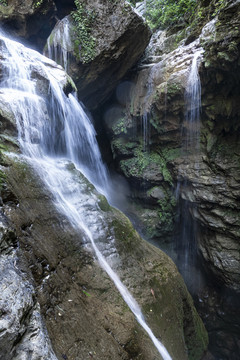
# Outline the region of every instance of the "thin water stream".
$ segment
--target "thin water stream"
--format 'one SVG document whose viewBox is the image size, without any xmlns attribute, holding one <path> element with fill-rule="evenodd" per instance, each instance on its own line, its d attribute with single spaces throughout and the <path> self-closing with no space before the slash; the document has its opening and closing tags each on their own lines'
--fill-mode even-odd
<svg viewBox="0 0 240 360">
<path fill-rule="evenodd" d="M 179 203 L 179 222 L 180 234 L 177 238 L 177 262 L 179 269 L 191 291 L 194 291 L 193 287 L 197 288 L 201 281 L 199 273 L 197 269 L 197 249 L 198 247 L 196 237 L 198 230 L 197 224 L 194 220 L 191 214 L 197 205 L 188 200 L 189 193 L 191 185 L 189 183 L 182 170 L 180 169 L 181 176 L 176 188 L 176 196 Z M 185 118 L 182 131 L 182 153 L 187 165 L 183 165 L 194 167 L 195 171 L 193 171 L 197 174 L 199 165 L 198 162 L 198 155 L 200 148 L 200 123 L 201 101 L 201 84 L 198 71 L 199 60 L 203 52 L 203 48 L 194 53 L 189 73 L 185 94 Z"/>
<path fill-rule="evenodd" d="M 125 301 L 135 316 L 138 322 L 147 333 L 161 356 L 165 360 L 171 360 L 171 356 L 163 345 L 155 336 L 145 321 L 139 306 L 133 297 L 110 266 L 107 259 L 97 245 L 96 233 L 90 228 L 93 218 L 84 213 L 86 201 L 69 166 L 72 163 L 78 169 L 95 185 L 98 190 L 107 196 L 111 187 L 108 180 L 108 173 L 101 159 L 92 124 L 74 95 L 70 94 L 66 96 L 59 84 L 64 82 L 65 73 L 53 61 L 46 58 L 35 51 L 28 49 L 0 33 L 1 45 L 4 58 L 4 75 L 1 85 L 1 91 L 11 105 L 11 109 L 17 122 L 18 132 L 18 139 L 23 153 L 28 162 L 32 165 L 53 194 L 57 208 L 64 214 L 74 226 L 84 232 L 87 242 L 89 241 L 101 266 L 113 281 Z M 46 85 L 49 87 L 47 99 L 43 97 L 41 87 Z M 39 84 L 39 77 L 33 77 L 36 73 L 41 74 L 40 79 L 41 86 Z M 111 253 L 116 252 L 113 240 Z"/>
</svg>

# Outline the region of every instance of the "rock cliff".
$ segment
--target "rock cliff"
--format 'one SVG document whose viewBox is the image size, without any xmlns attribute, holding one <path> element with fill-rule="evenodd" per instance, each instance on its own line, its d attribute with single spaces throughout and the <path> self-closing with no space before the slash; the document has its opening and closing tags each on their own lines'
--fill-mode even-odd
<svg viewBox="0 0 240 360">
<path fill-rule="evenodd" d="M 49 99 L 49 72 L 61 85 L 66 95 L 74 88 L 74 84 L 59 65 L 21 46 L 22 62 L 22 69 L 26 71 L 25 63 L 31 58 L 30 70 L 27 78 L 21 73 L 21 80 L 34 86 L 36 93 L 26 92 L 18 88 L 19 81 L 11 83 L 16 85 L 18 89 L 8 89 L 5 77 L 9 51 L 2 37 L 1 44 L 1 99 L 1 219 L 0 264 L 4 278 L 1 284 L 2 295 L 0 301 L 1 310 L 0 331 L 1 358 L 5 360 L 11 359 L 22 360 L 29 356 L 35 359 L 66 359 L 70 360 L 91 358 L 106 359 L 144 359 L 161 358 L 148 336 L 139 325 L 110 279 L 99 265 L 86 232 L 73 225 L 54 204 L 56 200 L 33 165 L 21 155 L 15 121 L 15 117 L 19 115 L 14 105 L 25 97 L 33 100 L 36 117 L 40 114 L 36 105 L 42 106 L 41 119 L 45 126 L 53 124 L 53 117 Z M 59 166 L 66 171 L 66 192 L 69 184 L 81 190 L 81 198 L 74 199 L 81 205 L 83 221 L 93 234 L 98 247 L 111 264 L 113 268 L 138 301 L 149 324 L 158 338 L 164 343 L 174 360 L 201 359 L 208 342 L 207 334 L 193 304 L 192 299 L 175 265 L 165 254 L 143 241 L 123 214 L 109 206 L 105 198 L 99 194 L 80 172 L 66 159 L 59 160 Z M 34 145 L 41 143 L 41 135 L 31 123 L 30 139 L 22 138 Z M 27 126 L 22 118 L 28 109 L 21 108 L 20 125 Z M 45 64 L 44 72 L 40 62 Z M 40 100 L 34 102 L 36 97 Z"/>
<path fill-rule="evenodd" d="M 198 225 L 197 237 L 198 249 L 204 258 L 206 269 L 211 270 L 221 283 L 239 292 L 239 245 L 239 113 L 239 43 L 240 39 L 239 28 L 239 1 L 234 1 L 219 10 L 218 16 L 207 22 L 209 8 L 199 8 L 206 13 L 202 25 L 174 32 L 172 29 L 154 34 L 137 74 L 121 85 L 129 90 L 123 104 L 116 95 L 115 105 L 105 106 L 104 113 L 105 125 L 108 132 L 115 163 L 117 167 L 129 180 L 132 185 L 132 196 L 136 205 L 133 212 L 143 225 L 143 231 L 148 238 L 159 238 L 162 242 L 171 241 L 173 233 L 179 231 L 177 199 L 180 204 L 188 204 L 189 217 Z M 202 53 L 198 60 L 202 95 L 201 120 L 198 149 L 188 145 L 189 125 L 186 121 L 186 90 L 191 67 L 196 52 Z M 121 90 L 120 86 L 116 94 Z"/>
</svg>

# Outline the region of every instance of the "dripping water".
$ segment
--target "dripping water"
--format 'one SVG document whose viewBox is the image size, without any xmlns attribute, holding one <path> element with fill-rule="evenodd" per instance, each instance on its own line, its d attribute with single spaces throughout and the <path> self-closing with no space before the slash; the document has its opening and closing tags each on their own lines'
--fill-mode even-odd
<svg viewBox="0 0 240 360">
<path fill-rule="evenodd" d="M 153 77 L 151 69 L 148 76 L 148 80 L 146 85 L 147 87 L 147 91 L 144 99 L 144 103 L 143 108 L 144 108 L 144 112 L 142 116 L 142 136 L 143 148 L 143 152 L 147 153 L 149 149 L 150 139 L 150 124 L 149 120 L 150 116 L 150 111 L 151 97 L 153 90 Z"/>
<path fill-rule="evenodd" d="M 66 96 L 58 82 L 64 81 L 62 69 L 50 60 L 32 50 L 26 48 L 12 40 L 6 38 L 4 34 L 0 33 L 0 38 L 5 47 L 3 50 L 5 75 L 1 84 L 1 92 L 11 104 L 11 109 L 15 116 L 18 129 L 18 138 L 23 154 L 27 160 L 35 169 L 53 194 L 56 207 L 61 211 L 78 230 L 84 232 L 85 243 L 90 243 L 101 266 L 107 273 L 112 280 L 139 323 L 148 334 L 161 356 L 165 360 L 172 360 L 166 349 L 153 333 L 145 321 L 139 306 L 117 275 L 109 265 L 108 258 L 97 246 L 99 230 L 91 229 L 97 221 L 91 213 L 85 211 L 86 206 L 92 207 L 91 201 L 86 196 L 82 190 L 80 181 L 73 169 L 78 169 L 96 186 L 98 190 L 107 195 L 108 189 L 108 174 L 102 161 L 95 137 L 93 126 L 74 95 L 70 94 Z M 31 75 L 35 72 L 41 74 L 43 84 L 47 83 L 49 87 L 48 99 L 43 97 L 37 83 Z M 114 248 L 114 239 L 111 240 L 111 249 L 103 252 L 118 257 Z M 106 224 L 102 224 L 103 229 Z"/>
<path fill-rule="evenodd" d="M 177 185 L 176 192 L 177 199 L 179 202 L 179 219 L 180 233 L 177 239 L 177 251 L 178 257 L 177 261 L 179 269 L 183 276 L 190 290 L 193 292 L 198 289 L 198 285 L 200 281 L 196 268 L 197 252 L 197 243 L 198 227 L 196 221 L 194 221 L 193 216 L 196 206 L 189 198 L 189 192 L 191 192 L 190 185 L 186 179 L 183 171 Z M 185 94 L 185 104 L 186 108 L 185 113 L 184 130 L 182 135 L 184 139 L 183 140 L 182 151 L 188 166 L 194 166 L 194 170 L 197 175 L 198 171 L 198 156 L 200 148 L 200 122 L 201 100 L 201 84 L 198 71 L 198 66 L 203 50 L 199 50 L 194 54 L 188 78 Z"/>
</svg>

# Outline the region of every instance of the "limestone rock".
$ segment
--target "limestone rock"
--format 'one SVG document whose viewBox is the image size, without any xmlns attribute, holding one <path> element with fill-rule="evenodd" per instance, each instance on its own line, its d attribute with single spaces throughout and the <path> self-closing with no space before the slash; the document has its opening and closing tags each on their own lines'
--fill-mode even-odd
<svg viewBox="0 0 240 360">
<path fill-rule="evenodd" d="M 199 250 L 205 260 L 206 268 L 216 275 L 219 282 L 232 289 L 239 291 L 240 262 L 239 253 L 239 188 L 239 121 L 240 111 L 239 86 L 240 80 L 239 75 L 240 34 L 239 1 L 232 1 L 220 10 L 218 17 L 206 24 L 205 20 L 198 39 L 190 42 L 190 37 L 181 40 L 182 33 L 171 34 L 169 39 L 169 31 L 159 32 L 154 35 L 136 74 L 127 80 L 131 85 L 126 103 L 120 103 L 116 95 L 116 104 L 111 104 L 111 108 L 118 108 L 118 113 L 110 112 L 107 105 L 103 110 L 106 129 L 111 143 L 116 168 L 128 178 L 131 185 L 136 204 L 135 213 L 141 221 L 139 206 L 141 200 L 144 211 L 148 210 L 150 214 L 154 211 L 168 214 L 162 222 L 155 223 L 155 229 L 159 228 L 158 237 L 163 244 L 166 240 L 166 231 L 170 238 L 177 229 L 173 225 L 178 217 L 175 207 L 165 208 L 165 200 L 159 200 L 154 206 L 151 198 L 146 194 L 152 187 L 161 186 L 167 195 L 169 205 L 172 201 L 172 185 L 182 201 L 190 204 L 190 216 L 200 227 L 198 238 Z M 186 152 L 184 145 L 187 141 L 188 124 L 185 120 L 185 96 L 187 81 L 193 56 L 201 47 L 205 50 L 199 62 L 199 71 L 202 88 L 202 96 L 200 150 L 192 149 Z M 146 225 L 144 235 L 157 234 L 151 228 L 151 223 L 144 220 Z M 158 167 L 159 173 L 152 171 L 146 160 L 149 157 L 156 160 L 150 162 Z M 172 42 L 173 37 L 180 39 L 178 49 Z M 169 228 L 169 218 L 172 222 Z"/>
<path fill-rule="evenodd" d="M 79 19 L 74 21 L 84 21 L 84 29 L 82 33 L 77 31 L 77 26 L 74 22 L 71 16 L 57 23 L 56 27 L 50 36 L 48 42 L 48 52 L 54 53 L 59 48 L 68 53 L 68 71 L 77 85 L 79 97 L 89 109 L 95 109 L 101 102 L 105 101 L 119 81 L 126 73 L 137 61 L 142 54 L 149 41 L 150 35 L 150 31 L 143 21 L 132 8 L 129 3 L 122 0 L 117 2 L 99 0 L 95 1 L 90 0 L 86 2 L 80 2 L 81 6 L 78 16 L 83 18 L 84 20 Z M 67 35 L 68 31 L 71 41 L 64 41 Z M 88 44 L 84 43 L 84 36 L 88 38 Z"/>
</svg>

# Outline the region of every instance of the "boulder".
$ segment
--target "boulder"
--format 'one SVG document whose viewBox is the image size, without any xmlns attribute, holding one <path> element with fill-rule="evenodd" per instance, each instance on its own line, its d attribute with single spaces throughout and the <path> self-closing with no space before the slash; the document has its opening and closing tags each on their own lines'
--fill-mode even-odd
<svg viewBox="0 0 240 360">
<path fill-rule="evenodd" d="M 119 81 L 126 73 L 139 59 L 147 45 L 150 37 L 150 30 L 139 15 L 134 11 L 130 4 L 122 0 L 117 2 L 100 0 L 96 1 L 90 0 L 86 2 L 80 1 L 76 11 L 71 15 L 57 23 L 55 28 L 49 37 L 47 46 L 45 50 L 47 54 L 52 54 L 56 61 L 68 56 L 67 63 L 67 69 L 70 75 L 74 80 L 78 89 L 78 96 L 89 109 L 93 109 L 108 98 Z"/>
</svg>

